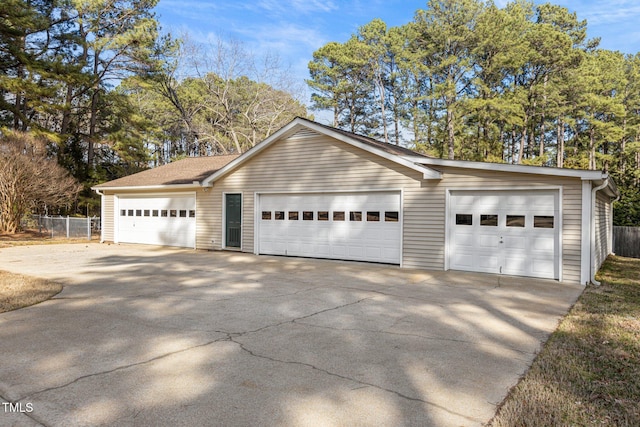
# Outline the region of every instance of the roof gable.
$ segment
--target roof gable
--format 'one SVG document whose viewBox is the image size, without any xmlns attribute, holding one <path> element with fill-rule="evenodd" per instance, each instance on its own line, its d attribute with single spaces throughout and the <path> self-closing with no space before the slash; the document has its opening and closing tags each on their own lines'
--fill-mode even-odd
<svg viewBox="0 0 640 427">
<path fill-rule="evenodd" d="M 327 126 L 305 119 L 298 117 L 272 135 L 255 146 L 233 161 L 214 173 L 203 181 L 203 185 L 209 185 L 221 177 L 229 173 L 273 144 L 277 141 L 305 131 L 311 131 L 328 136 L 399 164 L 422 173 L 424 179 L 441 179 L 441 173 L 429 167 L 407 159 L 408 155 L 428 158 L 405 148 L 380 142 L 373 139 Z"/>
</svg>

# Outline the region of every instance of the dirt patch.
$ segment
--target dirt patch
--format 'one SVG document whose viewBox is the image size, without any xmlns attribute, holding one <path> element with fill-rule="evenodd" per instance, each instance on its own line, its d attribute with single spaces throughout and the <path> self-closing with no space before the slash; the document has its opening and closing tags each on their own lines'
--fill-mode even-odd
<svg viewBox="0 0 640 427">
<path fill-rule="evenodd" d="M 52 238 L 49 233 L 41 233 L 37 230 L 25 230 L 14 234 L 0 233 L 0 248 L 29 245 L 55 244 L 74 243 L 86 243 L 89 241 L 85 238 L 73 238 L 69 239 L 56 237 Z"/>
</svg>

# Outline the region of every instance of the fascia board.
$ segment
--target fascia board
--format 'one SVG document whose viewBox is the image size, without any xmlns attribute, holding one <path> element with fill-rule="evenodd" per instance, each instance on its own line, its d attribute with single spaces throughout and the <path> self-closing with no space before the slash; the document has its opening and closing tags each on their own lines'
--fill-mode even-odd
<svg viewBox="0 0 640 427">
<path fill-rule="evenodd" d="M 156 185 L 134 186 L 124 186 L 102 187 L 91 187 L 92 190 L 97 191 L 119 191 L 142 190 L 179 190 L 194 189 L 202 187 L 198 184 L 175 184 L 171 185 Z"/>
<path fill-rule="evenodd" d="M 606 179 L 607 175 L 600 171 L 590 171 L 571 169 L 566 169 L 537 166 L 518 165 L 495 163 L 490 163 L 455 160 L 427 158 L 416 156 L 406 156 L 405 159 L 418 163 L 431 166 L 444 166 L 468 169 L 485 170 L 505 172 L 555 176 L 564 177 L 573 177 L 593 181 Z"/>
</svg>

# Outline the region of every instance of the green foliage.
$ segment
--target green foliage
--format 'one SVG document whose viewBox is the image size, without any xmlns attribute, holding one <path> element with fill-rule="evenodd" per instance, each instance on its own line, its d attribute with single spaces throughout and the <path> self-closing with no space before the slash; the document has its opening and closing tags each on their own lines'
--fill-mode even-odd
<svg viewBox="0 0 640 427">
<path fill-rule="evenodd" d="M 322 110 L 333 110 L 335 126 L 403 144 L 432 156 L 481 161 L 492 161 L 544 166 L 605 170 L 612 175 L 621 190 L 622 198 L 616 206 L 615 224 L 640 224 L 638 216 L 640 183 L 640 54 L 629 55 L 598 49 L 599 39 L 587 39 L 587 22 L 563 7 L 549 3 L 538 5 L 522 0 L 511 1 L 501 9 L 489 0 L 429 0 L 424 10 L 417 10 L 412 21 L 399 27 L 389 28 L 379 18 L 363 26 L 345 43 L 332 42 L 318 49 L 309 65 L 313 107 Z M 392 138 L 387 138 L 388 129 L 399 129 Z"/>
<path fill-rule="evenodd" d="M 159 0 L 3 0 L 0 14 L 0 125 L 46 137 L 48 154 L 84 185 L 79 198 L 72 209 L 89 214 L 99 213 L 99 197 L 90 190 L 91 185 L 120 177 L 185 155 L 205 155 L 245 151 L 298 115 L 306 117 L 306 108 L 290 93 L 288 85 L 273 86 L 260 79 L 185 61 L 184 43 L 167 35 L 161 36 L 153 10 Z M 238 51 L 219 51 L 221 63 L 236 64 L 244 54 Z M 186 69 L 206 69 L 203 74 L 180 78 L 175 76 Z"/>
</svg>

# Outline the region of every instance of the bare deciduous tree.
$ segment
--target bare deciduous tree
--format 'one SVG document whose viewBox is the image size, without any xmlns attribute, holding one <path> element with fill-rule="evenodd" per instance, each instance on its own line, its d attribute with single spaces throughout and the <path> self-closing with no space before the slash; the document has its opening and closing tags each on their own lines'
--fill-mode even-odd
<svg viewBox="0 0 640 427">
<path fill-rule="evenodd" d="M 81 189 L 79 183 L 62 167 L 52 157 L 47 155 L 47 146 L 45 141 L 27 133 L 6 131 L 0 134 L 0 232 L 14 233 L 19 230 L 21 218 L 31 209 L 44 205 L 51 207 L 61 206 L 73 200 Z"/>
</svg>

